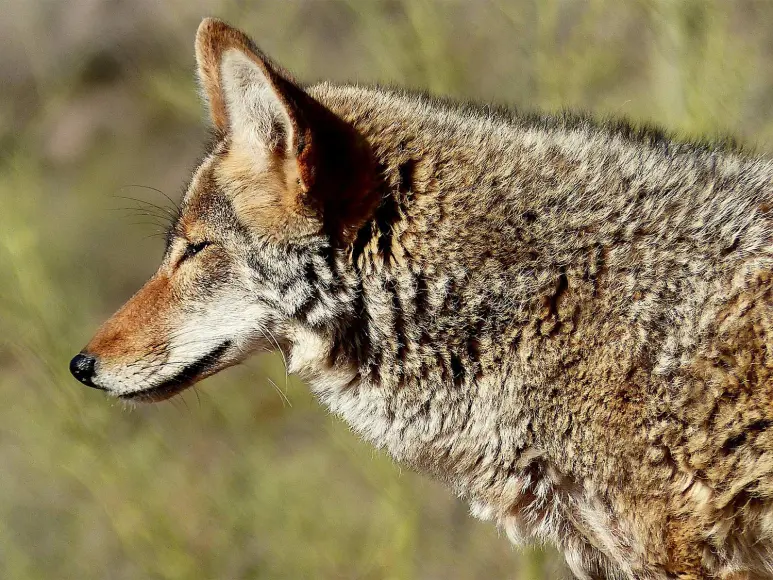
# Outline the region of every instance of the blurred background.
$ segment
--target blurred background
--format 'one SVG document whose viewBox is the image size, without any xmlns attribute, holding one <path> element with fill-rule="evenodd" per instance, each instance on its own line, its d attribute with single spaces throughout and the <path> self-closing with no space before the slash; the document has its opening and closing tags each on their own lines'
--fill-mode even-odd
<svg viewBox="0 0 773 580">
<path fill-rule="evenodd" d="M 201 16 L 217 15 L 250 32 L 261 47 L 305 82 L 321 79 L 413 86 L 434 93 L 552 111 L 570 108 L 658 123 L 686 136 L 735 135 L 763 154 L 773 151 L 773 3 L 769 0 L 491 0 L 447 1 L 0 0 L 0 311 L 0 577 L 11 579 L 264 579 L 327 578 L 358 579 L 569 578 L 560 558 L 552 551 L 516 551 L 492 525 L 471 519 L 465 506 L 440 485 L 404 470 L 360 441 L 315 402 L 301 383 L 285 376 L 281 360 L 265 356 L 210 380 L 173 401 L 130 411 L 72 380 L 66 366 L 99 324 L 153 272 L 164 248 L 153 206 L 169 207 L 194 166 L 207 130 L 194 79 L 193 37 Z"/>
</svg>

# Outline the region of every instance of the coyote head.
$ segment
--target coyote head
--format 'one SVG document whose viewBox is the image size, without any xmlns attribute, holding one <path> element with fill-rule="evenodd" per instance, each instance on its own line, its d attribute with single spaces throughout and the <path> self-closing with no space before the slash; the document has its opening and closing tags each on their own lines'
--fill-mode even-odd
<svg viewBox="0 0 773 580">
<path fill-rule="evenodd" d="M 156 274 L 102 326 L 87 346 L 70 363 L 72 374 L 82 382 L 126 399 L 161 400 L 263 348 L 281 348 L 288 339 L 287 327 L 297 322 L 320 326 L 339 314 L 347 300 L 342 277 L 336 266 L 336 251 L 349 243 L 373 208 L 371 158 L 367 145 L 350 125 L 319 103 L 257 49 L 248 36 L 220 21 L 206 18 L 199 27 L 195 45 L 199 79 L 216 136 L 215 146 L 194 173 L 181 204 L 178 218 L 169 230 L 166 252 Z"/>
</svg>

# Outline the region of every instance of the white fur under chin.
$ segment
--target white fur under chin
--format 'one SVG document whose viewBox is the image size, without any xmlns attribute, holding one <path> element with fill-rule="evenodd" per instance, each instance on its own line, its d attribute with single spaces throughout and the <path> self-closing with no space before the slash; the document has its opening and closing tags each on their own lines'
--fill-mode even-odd
<svg viewBox="0 0 773 580">
<path fill-rule="evenodd" d="M 298 328 L 291 332 L 292 345 L 288 362 L 288 371 L 298 375 L 308 382 L 312 391 L 329 410 L 342 418 L 361 436 L 379 448 L 384 448 L 398 460 L 403 454 L 403 442 L 397 440 L 391 429 L 393 423 L 388 419 L 386 397 L 381 394 L 379 386 L 365 385 L 358 378 L 356 369 L 351 367 L 334 367 L 329 364 L 329 355 L 331 348 L 331 340 L 323 335 L 304 328 Z"/>
</svg>

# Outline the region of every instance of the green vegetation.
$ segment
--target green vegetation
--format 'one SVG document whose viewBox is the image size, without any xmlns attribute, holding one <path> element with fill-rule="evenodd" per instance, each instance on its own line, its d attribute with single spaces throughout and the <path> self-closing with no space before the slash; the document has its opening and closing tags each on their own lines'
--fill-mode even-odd
<svg viewBox="0 0 773 580">
<path fill-rule="evenodd" d="M 1 0 L 0 45 L 0 465 L 0 577 L 12 579 L 114 579 L 331 578 L 407 580 L 417 578 L 560 578 L 567 574 L 554 552 L 517 551 L 489 524 L 478 522 L 441 485 L 404 471 L 360 441 L 315 402 L 301 383 L 286 378 L 280 360 L 268 356 L 209 380 L 174 401 L 130 412 L 72 380 L 66 365 L 100 323 L 150 275 L 163 249 L 158 224 L 134 198 L 162 206 L 169 202 L 154 187 L 176 198 L 206 135 L 193 77 L 192 37 L 200 16 L 214 13 L 250 31 L 265 50 L 303 80 L 331 79 L 413 86 L 452 96 L 511 103 L 523 108 L 576 108 L 663 124 L 682 133 L 709 136 L 732 132 L 764 152 L 773 149 L 773 3 L 762 0 L 538 0 L 268 1 L 260 3 L 210 0 L 25 2 Z"/>
</svg>

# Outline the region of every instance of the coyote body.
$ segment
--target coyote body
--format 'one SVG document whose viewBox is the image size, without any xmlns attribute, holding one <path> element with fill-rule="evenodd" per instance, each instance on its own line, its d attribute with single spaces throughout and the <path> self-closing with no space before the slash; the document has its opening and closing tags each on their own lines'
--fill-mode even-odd
<svg viewBox="0 0 773 580">
<path fill-rule="evenodd" d="M 218 21 L 205 19 L 196 38 L 200 77 L 219 138 L 191 181 L 160 272 L 102 328 L 80 356 L 90 356 L 91 373 L 83 381 L 126 398 L 163 398 L 269 344 L 286 353 L 290 370 L 303 376 L 320 399 L 361 435 L 402 462 L 447 482 L 479 517 L 495 520 L 515 543 L 550 542 L 559 547 L 578 578 L 751 578 L 773 576 L 773 163 L 731 149 L 674 142 L 655 133 L 576 118 L 521 117 L 384 89 L 322 84 L 300 89 L 241 33 Z"/>
</svg>

